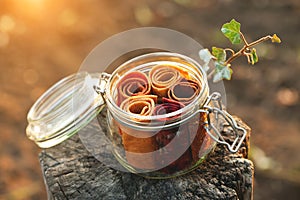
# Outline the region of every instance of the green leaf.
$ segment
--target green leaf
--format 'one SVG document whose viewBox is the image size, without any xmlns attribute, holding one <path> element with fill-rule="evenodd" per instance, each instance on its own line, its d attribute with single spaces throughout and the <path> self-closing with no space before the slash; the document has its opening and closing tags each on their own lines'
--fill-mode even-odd
<svg viewBox="0 0 300 200">
<path fill-rule="evenodd" d="M 233 72 L 231 68 L 227 66 L 227 67 L 223 69 L 222 74 L 224 79 L 231 80 L 231 76 Z"/>
<path fill-rule="evenodd" d="M 208 49 L 202 49 L 199 51 L 199 55 L 200 59 L 204 61 L 203 69 L 206 71 L 210 70 L 209 69 L 209 66 L 208 65 L 210 61 L 213 57 L 212 55 Z"/>
<path fill-rule="evenodd" d="M 224 35 L 230 40 L 232 44 L 239 44 L 241 41 L 240 27 L 240 23 L 238 22 L 234 19 L 232 19 L 229 23 L 225 23 L 222 27 L 221 30 Z"/>
<path fill-rule="evenodd" d="M 218 72 L 215 72 L 213 79 L 214 84 L 215 83 L 220 81 L 224 78 L 222 78 L 222 73 Z"/>
<path fill-rule="evenodd" d="M 225 62 L 226 58 L 226 53 L 224 49 L 215 47 L 212 47 L 212 54 L 216 59 L 217 61 L 221 62 Z"/>
<path fill-rule="evenodd" d="M 251 64 L 253 65 L 258 62 L 258 57 L 256 51 L 256 49 L 254 48 L 252 48 L 251 52 L 250 56 L 251 54 Z"/>
<path fill-rule="evenodd" d="M 223 79 L 231 80 L 231 76 L 233 72 L 229 65 L 226 66 L 221 63 L 217 62 L 215 62 L 216 69 L 215 72 L 213 80 L 213 82 L 217 82 Z"/>
<path fill-rule="evenodd" d="M 218 62 L 215 62 L 216 71 L 219 72 L 223 70 L 225 68 L 223 67 L 227 67 L 226 66 Z"/>
<path fill-rule="evenodd" d="M 246 53 L 247 59 L 248 59 L 248 63 L 253 65 L 258 62 L 258 57 L 256 51 L 256 49 L 254 48 L 252 48 L 250 53 Z"/>
</svg>

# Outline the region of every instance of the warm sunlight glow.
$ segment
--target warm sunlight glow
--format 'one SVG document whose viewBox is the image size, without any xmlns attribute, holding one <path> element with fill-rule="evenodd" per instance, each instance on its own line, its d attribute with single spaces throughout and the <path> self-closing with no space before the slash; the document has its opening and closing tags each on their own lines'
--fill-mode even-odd
<svg viewBox="0 0 300 200">
<path fill-rule="evenodd" d="M 43 0 L 23 0 L 24 3 L 26 3 L 34 5 L 40 5 L 45 1 Z"/>
<path fill-rule="evenodd" d="M 15 22 L 11 16 L 7 15 L 2 15 L 4 16 L 0 16 L 0 31 L 4 32 L 8 32 L 12 31 L 15 27 Z"/>
<path fill-rule="evenodd" d="M 46 0 L 21 0 L 23 1 L 16 0 L 12 0 L 11 2 L 11 6 L 17 11 L 19 15 L 23 15 L 25 17 L 29 17 L 34 18 L 39 17 L 46 14 L 45 9 L 48 6 L 45 4 L 52 1 Z"/>
</svg>

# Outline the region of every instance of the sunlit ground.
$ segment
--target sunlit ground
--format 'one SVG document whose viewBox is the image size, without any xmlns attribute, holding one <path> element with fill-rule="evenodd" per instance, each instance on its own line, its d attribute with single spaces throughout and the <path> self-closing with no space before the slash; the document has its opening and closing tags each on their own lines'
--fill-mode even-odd
<svg viewBox="0 0 300 200">
<path fill-rule="evenodd" d="M 27 112 L 36 99 L 50 86 L 63 77 L 76 72 L 84 58 L 97 44 L 113 34 L 135 27 L 148 26 L 160 26 L 174 29 L 185 33 L 199 41 L 204 46 L 226 46 L 230 45 L 220 33 L 219 28 L 225 22 L 235 18 L 242 23 L 242 28 L 250 40 L 256 39 L 260 36 L 276 32 L 283 40 L 282 45 L 264 44 L 257 49 L 260 60 L 257 66 L 249 68 L 243 58 L 237 62 L 232 81 L 226 83 L 228 111 L 239 116 L 252 127 L 252 159 L 256 162 L 257 177 L 254 190 L 256 199 L 280 199 L 285 192 L 292 195 L 299 195 L 300 183 L 300 136 L 299 131 L 300 107 L 299 103 L 300 73 L 300 50 L 299 33 L 300 3 L 295 0 L 282 1 L 278 0 L 268 1 L 255 0 L 242 2 L 237 0 L 171 0 L 165 1 L 155 0 L 151 1 L 119 0 L 104 1 L 94 0 L 1 0 L 0 5 L 0 138 L 0 199 L 46 199 L 46 192 L 38 159 L 38 154 L 41 150 L 26 137 L 25 132 Z"/>
</svg>

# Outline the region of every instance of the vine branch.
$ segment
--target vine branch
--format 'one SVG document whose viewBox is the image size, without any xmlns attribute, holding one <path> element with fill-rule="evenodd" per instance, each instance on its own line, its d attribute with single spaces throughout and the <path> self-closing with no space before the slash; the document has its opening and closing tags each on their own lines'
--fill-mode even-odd
<svg viewBox="0 0 300 200">
<path fill-rule="evenodd" d="M 241 56 L 246 56 L 248 63 L 253 65 L 258 62 L 258 57 L 254 46 L 270 39 L 272 42 L 279 43 L 281 42 L 280 38 L 275 34 L 273 36 L 269 35 L 261 38 L 250 43 L 249 44 L 244 35 L 240 30 L 240 23 L 233 19 L 228 23 L 224 24 L 221 29 L 222 33 L 230 40 L 232 44 L 239 44 L 242 42 L 244 43 L 243 47 L 238 51 L 236 52 L 230 48 L 224 48 L 212 47 L 212 53 L 207 49 L 200 50 L 199 54 L 201 59 L 205 60 L 205 70 L 209 69 L 208 66 L 209 62 L 211 59 L 214 61 L 215 67 L 208 75 L 208 80 L 214 75 L 213 81 L 216 82 L 225 79 L 230 80 L 231 78 L 232 71 L 231 67 L 231 63 L 236 59 Z M 230 55 L 227 59 L 227 52 L 230 52 Z"/>
</svg>

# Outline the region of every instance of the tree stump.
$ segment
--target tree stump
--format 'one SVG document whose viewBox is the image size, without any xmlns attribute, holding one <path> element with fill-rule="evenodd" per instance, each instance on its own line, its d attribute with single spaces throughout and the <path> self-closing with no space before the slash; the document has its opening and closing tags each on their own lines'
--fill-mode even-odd
<svg viewBox="0 0 300 200">
<path fill-rule="evenodd" d="M 239 118 L 235 117 L 239 125 L 243 127 L 247 130 L 247 136 L 238 153 L 231 154 L 224 145 L 218 144 L 215 149 L 203 163 L 195 170 L 185 175 L 174 178 L 161 180 L 147 179 L 135 174 L 128 173 L 115 170 L 106 166 L 95 158 L 91 153 L 87 151 L 77 134 L 60 144 L 56 146 L 42 151 L 39 156 L 49 199 L 92 199 L 117 200 L 121 199 L 136 200 L 141 199 L 146 200 L 171 199 L 169 200 L 194 199 L 234 199 L 247 200 L 253 198 L 253 164 L 248 158 L 250 132 L 250 128 L 243 122 Z M 97 119 L 90 123 L 97 123 Z M 93 129 L 83 131 L 93 131 Z"/>
</svg>

